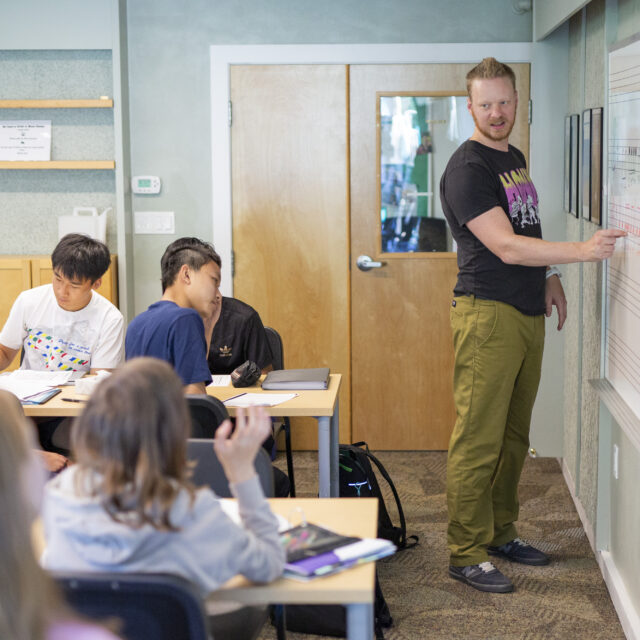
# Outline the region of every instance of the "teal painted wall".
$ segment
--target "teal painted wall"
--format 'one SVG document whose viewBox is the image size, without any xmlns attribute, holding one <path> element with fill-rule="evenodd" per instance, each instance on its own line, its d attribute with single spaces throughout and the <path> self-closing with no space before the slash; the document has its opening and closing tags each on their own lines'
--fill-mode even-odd
<svg viewBox="0 0 640 640">
<path fill-rule="evenodd" d="M 0 254 L 50 254 L 58 239 L 58 215 L 70 215 L 74 206 L 93 206 L 100 210 L 115 206 L 115 177 L 113 171 L 5 170 L 0 173 Z M 111 51 L 47 50 L 0 50 L 0 99 L 69 99 L 98 98 L 103 95 L 114 96 Z M 0 109 L 0 120 L 52 120 L 52 160 L 108 160 L 114 158 L 113 114 L 112 109 Z M 116 252 L 116 229 L 115 216 L 112 211 L 108 216 L 107 242 L 112 252 Z M 29 229 L 29 233 L 14 234 L 9 231 L 20 228 Z"/>
<path fill-rule="evenodd" d="M 297 0 L 246 0 L 239 4 L 236 0 L 194 0 L 186 4 L 168 0 L 137 0 L 128 4 L 128 26 L 132 173 L 161 175 L 164 189 L 159 196 L 133 196 L 133 210 L 175 211 L 176 236 L 134 236 L 136 265 L 135 290 L 135 308 L 138 313 L 160 296 L 159 259 L 166 245 L 176 237 L 189 234 L 212 239 L 210 123 L 210 83 L 209 46 L 216 44 L 325 44 L 531 41 L 531 13 L 518 16 L 512 11 L 511 0 L 484 0 L 480 3 L 461 0 L 405 0 L 393 3 L 380 0 L 329 0 L 317 3 L 302 3 Z"/>
</svg>

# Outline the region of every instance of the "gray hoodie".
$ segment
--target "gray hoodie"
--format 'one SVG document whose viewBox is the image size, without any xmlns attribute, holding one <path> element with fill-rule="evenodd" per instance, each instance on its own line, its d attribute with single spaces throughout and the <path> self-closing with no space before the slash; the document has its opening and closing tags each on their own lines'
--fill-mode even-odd
<svg viewBox="0 0 640 640">
<path fill-rule="evenodd" d="M 137 529 L 113 520 L 101 505 L 100 498 L 78 495 L 75 485 L 77 467 L 72 466 L 47 484 L 43 504 L 43 518 L 46 546 L 41 561 L 45 568 L 63 571 L 149 572 L 177 574 L 189 579 L 201 588 L 203 595 L 217 588 L 234 575 L 241 574 L 252 581 L 268 582 L 281 575 L 284 563 L 284 552 L 279 542 L 277 530 L 278 524 L 265 499 L 257 477 L 229 487 L 237 499 L 243 527 L 238 526 L 223 511 L 216 495 L 208 488 L 198 489 L 192 505 L 185 490 L 179 494 L 170 511 L 170 522 L 181 529 L 175 532 L 158 531 L 148 524 Z"/>
</svg>

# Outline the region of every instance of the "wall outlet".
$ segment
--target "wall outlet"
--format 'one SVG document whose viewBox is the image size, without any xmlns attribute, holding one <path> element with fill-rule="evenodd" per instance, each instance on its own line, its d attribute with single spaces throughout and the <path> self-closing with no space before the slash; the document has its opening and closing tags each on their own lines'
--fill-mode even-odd
<svg viewBox="0 0 640 640">
<path fill-rule="evenodd" d="M 618 480 L 619 476 L 619 449 L 618 445 L 614 444 L 613 447 L 613 466 L 612 471 L 614 479 Z"/>
<path fill-rule="evenodd" d="M 173 211 L 163 212 L 144 211 L 140 212 L 134 212 L 134 234 L 175 234 L 175 220 Z"/>
</svg>

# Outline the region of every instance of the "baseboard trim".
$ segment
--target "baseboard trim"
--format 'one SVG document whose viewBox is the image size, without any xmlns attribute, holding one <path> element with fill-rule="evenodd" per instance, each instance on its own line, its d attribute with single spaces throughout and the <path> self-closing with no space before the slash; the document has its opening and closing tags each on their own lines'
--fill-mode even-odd
<svg viewBox="0 0 640 640">
<path fill-rule="evenodd" d="M 623 580 L 619 573 L 612 556 L 608 551 L 600 551 L 596 553 L 596 557 L 625 635 L 628 640 L 640 640 L 640 615 L 636 610 L 627 590 Z"/>
<path fill-rule="evenodd" d="M 580 500 L 575 494 L 575 484 L 564 459 L 561 462 L 562 473 L 594 554 L 627 640 L 640 640 L 640 615 L 634 606 L 633 602 L 629 595 L 623 580 L 619 573 L 612 556 L 608 551 L 598 551 L 595 547 L 595 541 L 594 530 L 586 515 L 584 508 Z"/>
<path fill-rule="evenodd" d="M 591 547 L 595 554 L 596 552 L 595 539 L 595 532 L 593 526 L 587 517 L 586 512 L 580 500 L 576 495 L 575 490 L 575 484 L 564 459 L 562 459 L 561 468 L 562 466 L 562 472 L 584 529 Z"/>
</svg>

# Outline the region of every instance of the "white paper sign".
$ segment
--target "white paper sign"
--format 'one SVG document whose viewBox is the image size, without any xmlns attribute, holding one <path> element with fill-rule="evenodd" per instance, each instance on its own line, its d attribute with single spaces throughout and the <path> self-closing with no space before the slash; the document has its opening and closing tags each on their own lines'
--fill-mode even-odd
<svg viewBox="0 0 640 640">
<path fill-rule="evenodd" d="M 0 121 L 0 161 L 49 161 L 51 157 L 51 121 Z"/>
</svg>

